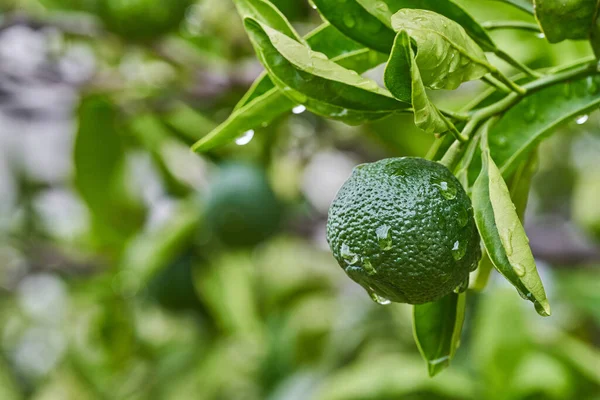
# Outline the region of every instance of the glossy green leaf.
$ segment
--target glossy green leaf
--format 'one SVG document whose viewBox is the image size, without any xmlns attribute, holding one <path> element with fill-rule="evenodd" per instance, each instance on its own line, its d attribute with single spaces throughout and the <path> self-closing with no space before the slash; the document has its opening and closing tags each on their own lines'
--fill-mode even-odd
<svg viewBox="0 0 600 400">
<path fill-rule="evenodd" d="M 235 5 L 242 19 L 249 17 L 261 22 L 298 41 L 302 42 L 302 38 L 298 34 L 281 11 L 268 0 L 234 0 Z"/>
<path fill-rule="evenodd" d="M 392 112 L 408 109 L 408 104 L 396 100 L 386 89 L 379 87 L 375 81 L 360 76 L 354 71 L 347 69 L 327 58 L 324 54 L 313 51 L 308 47 L 255 20 L 245 19 L 245 25 L 259 57 L 268 70 L 272 80 L 286 95 L 299 104 L 304 104 L 310 110 L 318 114 L 352 123 L 359 123 L 367 120 L 378 119 Z"/>
<path fill-rule="evenodd" d="M 509 191 L 499 170 L 490 155 L 488 149 L 484 147 L 482 151 L 482 167 L 481 172 L 472 189 L 472 198 L 476 223 L 488 254 L 496 269 L 510 282 L 516 287 L 521 296 L 533 302 L 537 312 L 541 315 L 550 315 L 550 307 L 530 249 L 528 240 L 511 199 Z"/>
<path fill-rule="evenodd" d="M 313 2 L 324 19 L 328 21 L 346 36 L 372 49 L 385 53 L 389 53 L 393 45 L 395 37 L 395 33 L 375 16 L 366 11 L 356 0 L 313 0 Z"/>
<path fill-rule="evenodd" d="M 415 340 L 421 354 L 427 363 L 429 375 L 434 376 L 448 366 L 460 344 L 460 337 L 464 320 L 466 293 L 457 294 L 451 293 L 438 301 L 414 306 L 413 315 L 413 328 Z"/>
<path fill-rule="evenodd" d="M 470 37 L 471 37 L 482 47 L 488 51 L 496 51 L 496 46 L 484 28 L 469 14 L 462 7 L 450 0 L 356 0 L 361 6 L 371 14 L 375 16 L 387 26 L 391 28 L 391 19 L 394 14 L 401 9 L 417 9 L 428 10 L 444 16 L 456 22 L 462 26 Z"/>
<path fill-rule="evenodd" d="M 392 16 L 392 26 L 397 32 L 406 31 L 417 46 L 416 62 L 419 68 L 424 85 L 429 88 L 454 90 L 463 82 L 480 78 L 489 72 L 487 60 L 483 51 L 466 33 L 464 29 L 455 22 L 439 14 L 425 10 L 403 9 Z"/>
<path fill-rule="evenodd" d="M 511 177 L 521 161 L 525 160 L 533 149 L 538 145 L 540 141 L 553 133 L 560 124 L 572 120 L 597 108 L 600 103 L 600 76 L 590 76 L 543 89 L 526 97 L 506 112 L 496 124 L 490 129 L 489 136 L 490 152 L 505 178 Z"/>
<path fill-rule="evenodd" d="M 593 26 L 595 21 L 598 4 L 597 0 L 534 0 L 535 8 L 535 15 L 547 39 L 551 43 L 556 43 L 568 39 L 576 40 L 589 38 Z"/>
<path fill-rule="evenodd" d="M 428 133 L 443 133 L 451 129 L 447 121 L 436 107 L 428 99 L 415 58 L 410 39 L 407 32 L 401 31 L 397 36 L 384 75 L 385 85 L 396 98 L 405 102 L 409 102 L 413 105 L 414 113 L 414 119 L 416 126 Z"/>
<path fill-rule="evenodd" d="M 528 13 L 533 15 L 534 13 L 534 9 L 533 4 L 531 0 L 495 0 L 498 1 L 503 2 L 511 5 Z"/>
</svg>

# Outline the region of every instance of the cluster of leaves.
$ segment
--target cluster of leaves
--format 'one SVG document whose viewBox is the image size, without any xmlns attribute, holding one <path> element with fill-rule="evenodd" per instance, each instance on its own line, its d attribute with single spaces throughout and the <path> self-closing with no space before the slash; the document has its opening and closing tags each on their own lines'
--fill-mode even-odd
<svg viewBox="0 0 600 400">
<path fill-rule="evenodd" d="M 497 47 L 486 31 L 467 11 L 451 0 L 312 0 L 325 23 L 304 37 L 300 36 L 280 11 L 267 0 L 234 0 L 258 57 L 266 70 L 250 89 L 227 120 L 192 146 L 197 151 L 204 151 L 227 143 L 244 132 L 267 122 L 299 105 L 318 115 L 352 124 L 359 124 L 401 113 L 412 113 L 416 127 L 438 138 L 429 156 L 443 163 L 456 173 L 472 198 L 476 220 L 486 252 L 474 286 L 481 290 L 493 266 L 512 284 L 523 298 L 532 302 L 540 315 L 550 315 L 550 307 L 521 222 L 535 163 L 537 145 L 561 123 L 596 107 L 600 101 L 600 83 L 595 60 L 585 60 L 559 69 L 531 70 Z M 464 293 L 450 295 L 438 302 L 414 307 L 415 338 L 433 376 L 447 365 L 458 347 L 465 305 Z M 590 37 L 595 48 L 596 1 L 572 1 L 569 9 L 553 5 L 552 1 L 537 0 L 535 14 L 549 42 Z M 459 111 L 440 110 L 429 98 L 427 90 L 456 89 L 461 83 L 481 78 L 492 87 L 489 93 Z M 487 60 L 485 52 L 494 54 L 524 72 L 517 80 L 509 79 Z M 385 63 L 384 86 L 359 74 Z M 529 14 L 535 10 L 528 1 L 507 1 Z"/>
</svg>

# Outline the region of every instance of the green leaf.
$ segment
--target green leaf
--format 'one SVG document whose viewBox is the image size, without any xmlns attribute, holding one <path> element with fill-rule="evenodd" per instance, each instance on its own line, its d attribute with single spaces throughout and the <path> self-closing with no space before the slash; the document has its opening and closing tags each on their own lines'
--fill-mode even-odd
<svg viewBox="0 0 600 400">
<path fill-rule="evenodd" d="M 598 4 L 597 0 L 534 0 L 535 8 L 535 15 L 547 39 L 551 43 L 557 43 L 567 39 L 577 40 L 578 39 L 588 39 L 595 21 Z"/>
<path fill-rule="evenodd" d="M 490 152 L 505 178 L 510 177 L 518 167 L 521 161 L 525 160 L 533 149 L 538 145 L 540 141 L 555 132 L 557 127 L 566 121 L 570 121 L 597 108 L 600 103 L 600 76 L 589 76 L 580 79 L 549 87 L 527 96 L 505 113 L 497 123 L 490 129 L 489 136 Z"/>
<path fill-rule="evenodd" d="M 395 34 L 390 28 L 383 23 L 376 17 L 367 12 L 356 0 L 313 0 L 313 2 L 324 19 L 328 21 L 346 36 L 372 49 L 385 53 L 389 53 L 393 45 Z"/>
<path fill-rule="evenodd" d="M 402 101 L 412 103 L 414 110 L 414 119 L 416 126 L 428 133 L 443 133 L 451 129 L 447 121 L 435 106 L 428 99 L 415 58 L 410 39 L 407 32 L 401 31 L 396 38 L 393 49 L 384 74 L 385 85 L 396 98 Z"/>
<path fill-rule="evenodd" d="M 515 286 L 522 297 L 533 302 L 538 313 L 545 316 L 550 315 L 550 307 L 530 249 L 528 240 L 511 199 L 510 194 L 499 170 L 490 155 L 488 150 L 485 146 L 482 150 L 482 168 L 479 176 L 472 189 L 472 198 L 476 223 L 480 233 L 487 252 L 496 269 L 510 282 Z M 482 142 L 484 145 L 487 141 L 485 137 Z"/>
<path fill-rule="evenodd" d="M 376 17 L 387 26 L 391 28 L 391 19 L 394 14 L 401 9 L 419 9 L 432 11 L 442 15 L 456 22 L 462 26 L 470 37 L 471 37 L 482 47 L 488 51 L 496 51 L 496 46 L 484 28 L 469 14 L 460 6 L 452 1 L 448 0 L 356 0 L 363 8 Z"/>
<path fill-rule="evenodd" d="M 267 69 L 272 80 L 286 95 L 299 104 L 305 104 L 308 109 L 318 114 L 352 123 L 358 123 L 369 120 L 382 118 L 392 112 L 408 109 L 408 104 L 398 101 L 386 90 L 378 86 L 375 81 L 360 76 L 354 71 L 345 68 L 328 59 L 324 54 L 316 52 L 298 42 L 291 39 L 275 30 L 252 19 L 246 19 L 245 24 L 259 57 Z"/>
<path fill-rule="evenodd" d="M 413 328 L 415 340 L 422 356 L 428 364 L 428 371 L 430 376 L 434 376 L 448 366 L 460 344 L 460 337 L 464 320 L 466 293 L 457 294 L 451 293 L 438 301 L 414 306 L 413 313 Z"/>
<path fill-rule="evenodd" d="M 415 42 L 418 49 L 416 59 L 424 85 L 429 88 L 454 90 L 463 82 L 480 78 L 489 72 L 489 65 L 482 49 L 468 36 L 463 28 L 455 22 L 439 14 L 425 10 L 403 9 L 392 16 L 392 25 L 395 31 L 406 31 Z"/>
<path fill-rule="evenodd" d="M 242 19 L 249 17 L 261 22 L 298 41 L 303 42 L 302 38 L 297 33 L 290 23 L 277 7 L 267 0 L 234 0 L 235 5 Z"/>
<path fill-rule="evenodd" d="M 534 14 L 534 8 L 531 0 L 494 0 L 497 1 L 504 2 L 524 11 L 532 15 Z"/>
</svg>

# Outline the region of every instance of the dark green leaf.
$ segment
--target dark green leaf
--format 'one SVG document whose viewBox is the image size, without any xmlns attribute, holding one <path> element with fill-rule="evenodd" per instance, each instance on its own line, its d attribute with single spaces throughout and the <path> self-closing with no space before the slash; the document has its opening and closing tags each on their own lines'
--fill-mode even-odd
<svg viewBox="0 0 600 400">
<path fill-rule="evenodd" d="M 551 43 L 556 43 L 568 39 L 576 40 L 589 38 L 595 19 L 598 6 L 597 0 L 534 0 L 535 8 L 535 15 L 547 39 Z"/>
<path fill-rule="evenodd" d="M 387 26 L 391 28 L 391 16 L 401 9 L 419 9 L 432 11 L 442 15 L 460 24 L 471 37 L 482 47 L 487 51 L 496 51 L 496 46 L 488 34 L 471 15 L 466 12 L 462 7 L 450 0 L 355 0 L 360 4 L 370 13 L 375 16 Z"/>
<path fill-rule="evenodd" d="M 565 121 L 569 121 L 598 107 L 600 103 L 600 76 L 591 76 L 549 87 L 526 97 L 504 114 L 502 118 L 490 129 L 489 136 L 490 152 L 505 178 L 511 177 L 521 161 L 525 160 L 542 139 L 555 132 L 557 127 Z"/>
<path fill-rule="evenodd" d="M 400 100 L 405 102 L 409 102 L 413 105 L 414 113 L 414 119 L 416 126 L 428 133 L 443 133 L 451 129 L 446 120 L 436 107 L 428 99 L 415 58 L 410 39 L 406 31 L 401 31 L 396 38 L 392 52 L 386 68 L 384 77 L 386 86 L 395 97 Z"/>
<path fill-rule="evenodd" d="M 480 233 L 487 252 L 496 269 L 510 282 L 516 287 L 521 296 L 533 302 L 537 311 L 542 315 L 550 315 L 550 307 L 530 249 L 528 240 L 511 199 L 510 194 L 500 172 L 491 157 L 488 149 L 484 147 L 482 151 L 482 167 L 481 172 L 472 189 L 472 198 L 476 223 Z M 483 143 L 487 143 L 484 137 Z"/>
<path fill-rule="evenodd" d="M 374 16 L 369 13 L 355 0 L 312 0 L 324 19 L 328 21 L 346 36 L 372 49 L 385 53 L 389 53 L 392 47 L 395 36 L 394 32 L 387 26 Z"/>
<path fill-rule="evenodd" d="M 392 26 L 397 32 L 406 31 L 416 43 L 418 49 L 416 60 L 424 85 L 429 88 L 436 89 L 455 89 L 463 82 L 479 78 L 489 72 L 489 65 L 482 49 L 468 36 L 463 28 L 455 22 L 439 14 L 425 10 L 403 9 L 392 16 Z"/>
<path fill-rule="evenodd" d="M 452 293 L 436 302 L 414 306 L 413 321 L 414 337 L 420 352 L 427 363 L 430 376 L 434 376 L 448 366 L 460 343 L 460 339 L 464 318 L 466 293 L 457 294 Z"/>
<path fill-rule="evenodd" d="M 311 49 L 252 19 L 246 19 L 245 24 L 259 57 L 268 70 L 272 80 L 286 95 L 299 104 L 305 104 L 308 109 L 318 114 L 352 123 L 359 123 L 367 120 L 378 119 L 392 112 L 407 109 L 409 105 L 398 101 L 386 90 L 380 87 L 374 81 L 360 76 L 354 71 L 345 68 L 328 59 L 324 54 L 312 51 Z"/>
<path fill-rule="evenodd" d="M 497 0 L 495 1 L 500 1 L 511 5 L 528 13 L 533 15 L 534 13 L 534 8 L 531 0 Z"/>
</svg>

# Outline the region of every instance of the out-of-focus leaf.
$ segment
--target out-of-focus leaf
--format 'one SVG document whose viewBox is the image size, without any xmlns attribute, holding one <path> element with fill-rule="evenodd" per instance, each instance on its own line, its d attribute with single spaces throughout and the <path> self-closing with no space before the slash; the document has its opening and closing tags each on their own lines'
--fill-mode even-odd
<svg viewBox="0 0 600 400">
<path fill-rule="evenodd" d="M 139 229 L 143 220 L 142 212 L 139 205 L 128 195 L 128 190 L 124 185 L 125 149 L 122 132 L 123 128 L 119 120 L 117 111 L 107 98 L 100 96 L 90 96 L 83 100 L 79 109 L 79 126 L 74 146 L 75 184 L 81 196 L 91 211 L 94 231 L 103 244 L 109 244 L 115 247 L 120 247 L 129 236 Z"/>
<path fill-rule="evenodd" d="M 540 141 L 554 132 L 559 125 L 597 108 L 600 103 L 600 76 L 590 76 L 553 86 L 527 96 L 505 113 L 495 125 L 490 128 L 489 137 L 490 152 L 505 178 L 510 177 L 521 161 L 525 160 L 531 151 L 538 145 Z"/>
<path fill-rule="evenodd" d="M 534 14 L 534 8 L 533 4 L 531 0 L 494 0 L 497 1 L 504 2 L 524 11 L 532 15 Z"/>
<path fill-rule="evenodd" d="M 466 293 L 451 293 L 438 301 L 414 306 L 413 317 L 413 327 L 415 340 L 422 356 L 427 363 L 429 375 L 434 376 L 449 366 L 450 362 L 458 348 L 464 319 Z"/>
<path fill-rule="evenodd" d="M 472 198 L 476 223 L 488 254 L 497 270 L 510 282 L 514 285 L 522 297 L 533 302 L 538 313 L 544 316 L 550 315 L 550 307 L 530 249 L 528 240 L 511 199 L 509 191 L 498 169 L 489 154 L 489 150 L 485 147 L 482 151 L 482 167 L 480 175 L 473 187 Z"/>
<path fill-rule="evenodd" d="M 497 48 L 485 29 L 480 26 L 478 22 L 459 5 L 450 0 L 356 0 L 363 8 L 376 17 L 388 27 L 392 27 L 391 19 L 394 14 L 401 9 L 415 9 L 428 10 L 444 16 L 456 22 L 462 26 L 470 37 L 471 37 L 482 47 L 488 51 L 495 51 Z"/>
<path fill-rule="evenodd" d="M 417 46 L 416 62 L 420 72 L 423 83 L 427 88 L 455 90 L 461 83 L 471 80 L 480 78 L 489 72 L 486 56 L 483 51 L 467 34 L 459 24 L 439 14 L 426 10 L 402 9 L 392 16 L 392 27 L 396 32 L 406 31 Z"/>
<path fill-rule="evenodd" d="M 297 34 L 295 30 L 278 8 L 273 5 L 269 0 L 234 0 L 234 2 L 242 19 L 249 17 L 261 22 L 297 41 L 302 42 L 302 38 Z"/>
<path fill-rule="evenodd" d="M 574 387 L 572 377 L 568 367 L 555 358 L 547 354 L 540 352 L 531 352 L 526 354 L 515 372 L 514 379 L 511 383 L 514 388 L 515 398 L 540 398 L 552 400 L 559 400 L 573 398 Z"/>
<path fill-rule="evenodd" d="M 12 375 L 7 365 L 1 357 L 0 360 L 0 398 L 4 400 L 21 400 L 24 398 L 18 389 L 18 387 L 15 379 Z"/>
<path fill-rule="evenodd" d="M 386 67 L 384 78 L 386 86 L 395 97 L 400 100 L 412 104 L 414 111 L 414 120 L 416 126 L 428 133 L 443 133 L 451 129 L 447 121 L 433 103 L 430 102 L 425 90 L 412 48 L 410 39 L 406 31 L 401 31 L 397 35 L 391 55 Z"/>
<path fill-rule="evenodd" d="M 161 116 L 162 121 L 169 127 L 173 129 L 177 133 L 185 140 L 195 141 L 217 127 L 217 124 L 213 121 L 195 110 L 186 104 L 180 103 Z"/>
<path fill-rule="evenodd" d="M 196 199 L 189 199 L 181 202 L 167 222 L 155 230 L 141 234 L 132 240 L 125 250 L 121 263 L 122 270 L 131 272 L 141 284 L 145 284 L 157 271 L 166 266 L 178 254 L 191 242 L 199 228 L 198 227 L 201 220 L 201 207 Z"/>
<path fill-rule="evenodd" d="M 475 390 L 473 379 L 459 369 L 450 369 L 444 374 L 432 380 L 424 371 L 420 360 L 400 354 L 380 355 L 376 359 L 366 358 L 358 361 L 342 369 L 326 380 L 314 398 L 320 400 L 358 400 L 370 398 L 393 399 L 411 398 L 411 395 L 425 394 L 424 398 L 428 398 L 427 394 L 433 397 L 442 396 L 442 397 L 466 399 L 474 398 Z"/>
<path fill-rule="evenodd" d="M 556 43 L 568 39 L 576 40 L 589 38 L 593 26 L 595 21 L 598 4 L 597 0 L 534 0 L 535 15 L 547 39 L 551 43 Z"/>
<path fill-rule="evenodd" d="M 376 17 L 367 12 L 356 0 L 313 0 L 313 2 L 324 19 L 328 21 L 346 36 L 372 49 L 385 53 L 389 53 L 392 47 L 395 35 L 393 31 L 383 23 Z"/>
<path fill-rule="evenodd" d="M 548 343 L 547 339 L 543 341 L 543 344 L 559 357 L 567 362 L 575 369 L 592 381 L 597 385 L 600 385 L 600 368 L 597 367 L 600 365 L 600 351 L 596 348 L 580 340 L 563 333 L 555 332 L 555 335 L 550 336 L 552 343 Z"/>
</svg>

